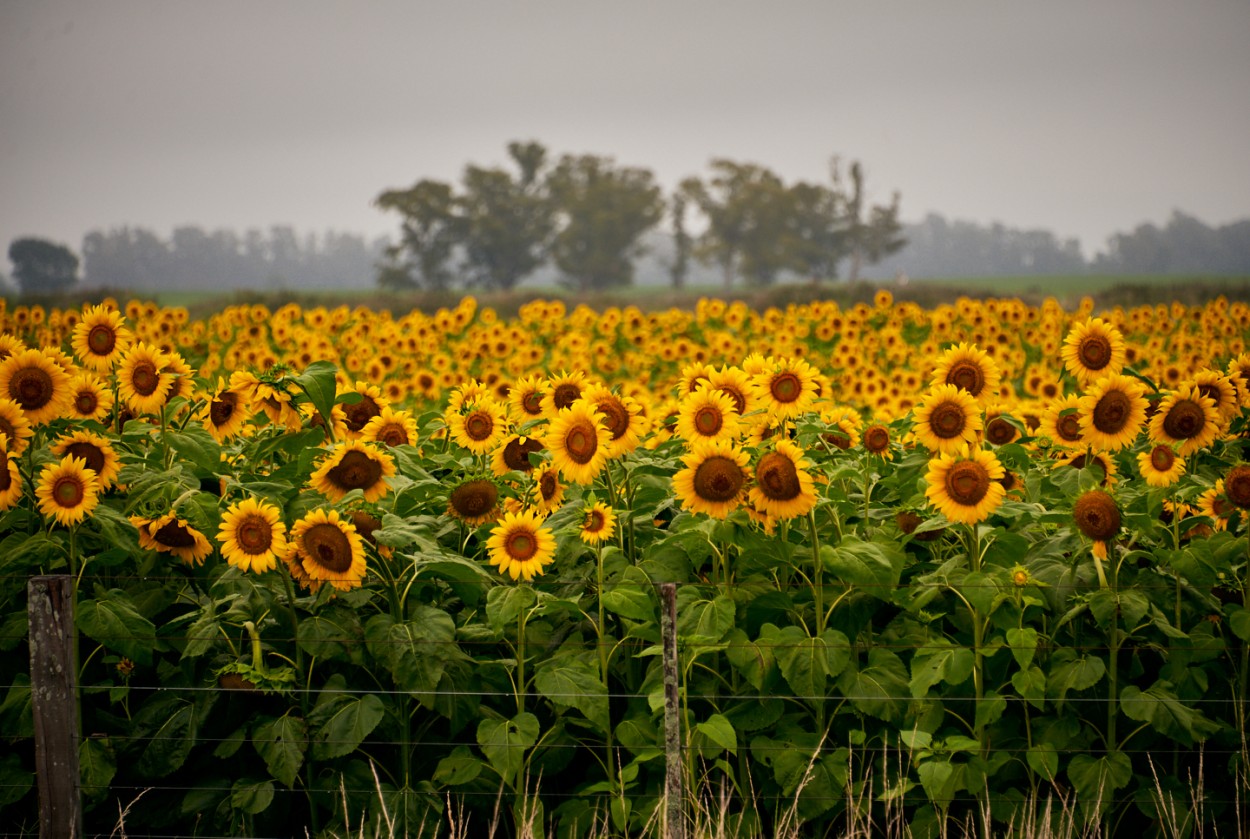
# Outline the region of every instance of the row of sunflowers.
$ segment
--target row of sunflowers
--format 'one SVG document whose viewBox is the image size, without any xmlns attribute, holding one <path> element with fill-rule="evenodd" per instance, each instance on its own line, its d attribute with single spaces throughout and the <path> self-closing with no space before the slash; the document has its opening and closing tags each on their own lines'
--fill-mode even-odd
<svg viewBox="0 0 1250 839">
<path fill-rule="evenodd" d="M 205 320 L 137 301 L 72 310 L 0 309 L 0 649 L 26 642 L 25 581 L 33 573 L 68 572 L 77 578 L 84 797 L 99 826 L 143 792 L 129 819 L 165 831 L 193 816 L 218 835 L 342 831 L 361 820 L 435 830 L 459 807 L 486 814 L 507 800 L 514 823 L 563 835 L 644 833 L 660 823 L 664 770 L 657 583 L 678 584 L 684 774 L 696 824 L 704 791 L 728 785 L 750 804 L 722 805 L 743 835 L 771 835 L 783 824 L 815 831 L 894 811 L 915 835 L 939 835 L 953 822 L 1024 832 L 1061 815 L 1115 832 L 1157 822 L 1180 805 L 1222 821 L 1244 804 L 1250 591 L 1246 588 L 1250 467 L 1242 463 L 1250 390 L 1250 307 L 1225 301 L 1098 312 L 991 299 L 924 310 L 880 292 L 870 307 L 820 303 L 763 311 L 706 299 L 692 311 L 593 310 L 536 300 L 508 319 L 470 299 L 435 313 L 235 305 Z M 34 819 L 30 672 L 19 655 L 6 662 L 1 719 L 18 747 L 0 762 L 0 809 Z M 1198 803 L 1189 780 L 1205 758 L 1220 767 Z"/>
</svg>

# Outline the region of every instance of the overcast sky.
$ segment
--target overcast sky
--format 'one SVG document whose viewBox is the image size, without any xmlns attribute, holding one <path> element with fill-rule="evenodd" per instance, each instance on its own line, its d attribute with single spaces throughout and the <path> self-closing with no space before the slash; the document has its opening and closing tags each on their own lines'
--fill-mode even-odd
<svg viewBox="0 0 1250 839">
<path fill-rule="evenodd" d="M 300 230 L 395 235 L 399 220 L 370 206 L 377 193 L 427 178 L 456 181 L 465 164 L 503 164 L 509 140 L 536 139 L 555 153 L 594 153 L 652 169 L 667 189 L 719 157 L 765 164 L 789 180 L 826 178 L 831 154 L 862 161 L 875 200 L 900 190 L 905 220 L 933 211 L 954 218 L 1051 229 L 1061 237 L 1079 237 L 1087 255 L 1104 247 L 1107 236 L 1147 220 L 1162 224 L 1176 207 L 1215 225 L 1250 216 L 1250 3 L 1240 0 L 1077 2 L 763 2 L 555 0 L 410 2 L 94 0 L 0 0 L 0 248 L 22 234 L 51 238 L 78 250 L 85 232 L 127 225 L 148 227 L 163 236 L 182 223 L 239 230 L 287 223 Z"/>
</svg>

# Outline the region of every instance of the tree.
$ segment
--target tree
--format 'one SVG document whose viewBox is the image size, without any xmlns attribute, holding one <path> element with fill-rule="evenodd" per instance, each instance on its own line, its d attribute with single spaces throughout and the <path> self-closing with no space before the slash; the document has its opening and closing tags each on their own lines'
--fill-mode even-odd
<svg viewBox="0 0 1250 839">
<path fill-rule="evenodd" d="M 791 215 L 788 225 L 790 268 L 815 282 L 836 277 L 838 264 L 849 254 L 849 239 L 842 196 L 825 185 L 800 182 L 790 187 Z"/>
<path fill-rule="evenodd" d="M 66 291 L 78 281 L 79 258 L 67 247 L 44 239 L 26 237 L 12 241 L 8 251 L 9 258 L 13 265 L 13 278 L 17 283 L 23 295 L 42 294 L 56 294 Z"/>
<path fill-rule="evenodd" d="M 551 246 L 552 259 L 571 285 L 582 291 L 599 290 L 633 283 L 633 260 L 641 253 L 640 238 L 663 218 L 664 204 L 661 192 L 650 170 L 615 166 L 611 158 L 589 155 L 564 155 L 548 176 L 547 187 L 555 212 L 557 227 Z"/>
<path fill-rule="evenodd" d="M 853 162 L 849 169 L 850 191 L 845 190 L 838 157 L 834 157 L 831 162 L 831 174 L 835 191 L 843 196 L 846 220 L 846 233 L 849 250 L 850 265 L 847 282 L 857 282 L 863 262 L 873 264 L 902 248 L 907 240 L 899 235 L 902 227 L 898 219 L 900 199 L 899 193 L 894 193 L 892 202 L 889 206 L 875 205 L 868 209 L 868 219 L 864 218 L 864 205 L 863 170 L 860 162 Z"/>
<path fill-rule="evenodd" d="M 671 199 L 671 209 L 673 228 L 673 238 L 674 254 L 669 269 L 670 278 L 674 288 L 683 288 L 689 273 L 690 261 L 692 253 L 693 241 L 686 228 L 686 219 L 687 199 L 679 190 Z"/>
<path fill-rule="evenodd" d="M 392 190 L 382 193 L 374 202 L 380 209 L 397 211 L 402 216 L 401 241 L 386 250 L 387 262 L 381 266 L 378 281 L 385 288 L 397 289 L 422 287 L 432 290 L 446 290 L 451 284 L 453 276 L 449 264 L 454 248 L 464 239 L 465 221 L 458 213 L 457 200 L 450 184 L 424 178 L 408 190 Z M 406 252 L 412 260 L 403 259 Z"/>
<path fill-rule="evenodd" d="M 705 182 L 698 178 L 687 178 L 680 186 L 681 195 L 699 207 L 707 222 L 707 228 L 697 241 L 695 253 L 699 260 L 719 265 L 726 288 L 731 287 L 735 276 L 739 272 L 756 284 L 769 284 L 788 263 L 786 229 L 790 221 L 790 197 L 781 179 L 769 169 L 755 164 L 743 164 L 716 158 L 709 164 L 714 174 Z"/>
</svg>

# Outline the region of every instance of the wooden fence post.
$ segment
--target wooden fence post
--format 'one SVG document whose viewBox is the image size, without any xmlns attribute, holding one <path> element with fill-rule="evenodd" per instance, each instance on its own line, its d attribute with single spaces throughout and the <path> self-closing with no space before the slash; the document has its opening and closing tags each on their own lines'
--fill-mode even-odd
<svg viewBox="0 0 1250 839">
<path fill-rule="evenodd" d="M 683 785 L 684 766 L 679 711 L 679 662 L 677 648 L 676 617 L 676 585 L 671 583 L 665 583 L 660 585 L 663 650 L 664 714 L 666 765 L 665 786 L 665 797 L 666 801 L 664 839 L 685 839 L 685 823 Z"/>
<path fill-rule="evenodd" d="M 72 604 L 75 578 L 69 575 L 33 576 L 28 583 L 29 639 L 32 707 L 35 742 L 35 765 L 39 794 L 40 836 L 76 839 L 82 835 L 82 818 L 79 782 L 79 725 L 77 709 L 76 634 Z"/>
</svg>

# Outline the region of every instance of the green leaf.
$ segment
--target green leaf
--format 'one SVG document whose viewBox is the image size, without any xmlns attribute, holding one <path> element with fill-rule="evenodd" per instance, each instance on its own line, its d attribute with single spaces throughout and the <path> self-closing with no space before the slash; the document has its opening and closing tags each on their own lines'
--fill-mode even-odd
<svg viewBox="0 0 1250 839">
<path fill-rule="evenodd" d="M 361 697 L 340 699 L 313 711 L 313 717 L 319 724 L 314 735 L 313 746 L 313 757 L 319 760 L 344 756 L 356 750 L 384 717 L 384 707 L 382 702 L 375 694 L 367 694 Z"/>
<path fill-rule="evenodd" d="M 1076 789 L 1082 802 L 1088 805 L 1095 805 L 1100 812 L 1105 810 L 1114 800 L 1116 791 L 1128 785 L 1132 778 L 1131 761 L 1127 755 L 1118 751 L 1112 751 L 1097 759 L 1083 753 L 1072 758 L 1067 769 L 1068 778 Z"/>
<path fill-rule="evenodd" d="M 1045 707 L 1045 693 L 1047 681 L 1044 673 L 1038 666 L 1032 666 L 1025 670 L 1021 670 L 1012 675 L 1011 682 L 1013 687 L 1020 696 L 1040 710 Z"/>
<path fill-rule="evenodd" d="M 33 786 L 35 779 L 34 773 L 22 768 L 20 755 L 11 751 L 0 760 L 0 808 L 21 800 Z"/>
<path fill-rule="evenodd" d="M 721 749 L 736 755 L 737 751 L 737 741 L 736 732 L 733 726 L 727 718 L 719 714 L 713 714 L 705 721 L 696 724 L 696 731 L 701 734 Z"/>
<path fill-rule="evenodd" d="M 1151 724 L 1160 733 L 1190 745 L 1196 740 L 1200 741 L 1218 732 L 1222 727 L 1203 715 L 1199 710 L 1191 708 L 1177 696 L 1171 683 L 1165 680 L 1160 680 L 1145 691 L 1130 685 L 1121 692 L 1120 707 L 1123 713 L 1131 719 Z"/>
<path fill-rule="evenodd" d="M 655 621 L 656 606 L 651 595 L 652 586 L 644 572 L 633 566 L 627 566 L 619 580 L 608 585 L 601 596 L 605 609 L 622 617 L 640 621 Z"/>
<path fill-rule="evenodd" d="M 921 783 L 930 801 L 942 808 L 948 806 L 954 797 L 958 787 L 958 779 L 955 766 L 948 761 L 942 760 L 928 760 L 918 766 L 917 771 Z"/>
<path fill-rule="evenodd" d="M 602 732 L 607 732 L 609 724 L 609 708 L 606 688 L 601 680 L 598 665 L 586 659 L 561 656 L 550 660 L 540 667 L 535 674 L 535 687 L 540 693 L 559 706 L 576 708 Z"/>
<path fill-rule="evenodd" d="M 95 798 L 104 795 L 116 772 L 117 766 L 111 743 L 108 738 L 90 737 L 80 741 L 79 756 L 81 788 L 86 797 Z"/>
<path fill-rule="evenodd" d="M 294 383 L 303 390 L 328 427 L 332 425 L 331 415 L 336 396 L 336 366 L 331 362 L 322 360 L 313 362 L 306 367 L 304 372 L 294 378 Z"/>
<path fill-rule="evenodd" d="M 433 774 L 433 780 L 441 786 L 455 786 L 470 783 L 480 775 L 484 764 L 467 746 L 458 746 L 447 756 L 440 759 Z"/>
<path fill-rule="evenodd" d="M 678 621 L 677 630 L 679 639 L 685 643 L 708 644 L 719 642 L 734 625 L 736 608 L 734 602 L 726 596 L 720 594 L 711 600 L 700 598 L 695 586 L 685 586 L 679 589 L 677 607 Z"/>
<path fill-rule="evenodd" d="M 854 658 L 838 679 L 838 688 L 859 711 L 887 721 L 900 719 L 906 706 L 905 699 L 908 688 L 908 676 L 906 668 L 896 654 L 885 648 L 874 646 L 869 649 L 867 666 L 860 668 L 854 666 Z"/>
<path fill-rule="evenodd" d="M 1064 650 L 1056 655 L 1057 663 L 1053 666 L 1047 680 L 1047 693 L 1061 705 L 1069 691 L 1078 691 L 1087 689 L 1097 684 L 1105 676 L 1106 666 L 1102 659 L 1094 656 L 1083 656 L 1074 660 L 1064 660 L 1059 657 L 1066 653 L 1072 655 L 1071 651 Z"/>
<path fill-rule="evenodd" d="M 1047 781 L 1053 781 L 1057 774 L 1059 762 L 1058 752 L 1054 747 L 1043 744 L 1036 744 L 1029 748 L 1026 754 L 1026 760 L 1032 771 Z"/>
<path fill-rule="evenodd" d="M 264 724 L 257 728 L 252 738 L 253 746 L 264 761 L 271 776 L 290 788 L 294 788 L 296 779 L 304 758 L 304 752 L 307 746 L 307 726 L 303 719 L 288 714 L 280 718 Z"/>
<path fill-rule="evenodd" d="M 912 663 L 912 676 L 910 684 L 912 698 L 920 699 L 927 695 L 932 686 L 942 682 L 952 685 L 957 685 L 967 680 L 972 674 L 975 662 L 975 656 L 971 649 L 947 644 L 922 647 L 914 657 Z"/>
<path fill-rule="evenodd" d="M 1022 670 L 1028 670 L 1036 651 L 1038 640 L 1038 632 L 1032 628 L 1011 628 L 1006 631 L 1006 638 L 1013 656 Z"/>
<path fill-rule="evenodd" d="M 753 643 L 744 630 L 735 627 L 727 637 L 726 656 L 732 666 L 755 690 L 762 690 L 766 677 L 775 664 L 774 650 L 771 645 Z"/>
<path fill-rule="evenodd" d="M 194 745 L 197 727 L 194 704 L 175 699 L 167 702 L 158 702 L 144 708 L 145 717 L 154 717 L 156 724 L 146 738 L 146 744 L 136 764 L 138 772 L 147 777 L 158 778 L 166 776 L 182 766 Z"/>
<path fill-rule="evenodd" d="M 489 591 L 487 598 L 486 611 L 491 627 L 497 632 L 502 632 L 515 625 L 522 611 L 533 607 L 537 601 L 537 597 L 533 589 L 527 585 L 505 585 L 497 585 Z"/>
<path fill-rule="evenodd" d="M 976 705 L 974 723 L 977 728 L 988 726 L 998 721 L 1006 710 L 1007 706 L 1007 700 L 997 693 L 989 692 Z"/>
<path fill-rule="evenodd" d="M 899 582 L 906 555 L 897 545 L 877 542 L 864 542 L 853 537 L 846 537 L 836 546 L 822 546 L 820 554 L 824 567 L 842 581 L 864 588 L 871 595 L 882 600 L 890 600 Z"/>
<path fill-rule="evenodd" d="M 523 712 L 510 720 L 483 719 L 479 724 L 476 735 L 478 743 L 490 764 L 508 785 L 514 785 L 523 765 L 525 752 L 537 742 L 540 729 L 538 720 L 533 714 Z"/>
<path fill-rule="evenodd" d="M 155 626 L 140 614 L 121 590 L 111 590 L 102 599 L 87 599 L 79 603 L 75 623 L 81 632 L 104 646 L 141 664 L 150 664 L 152 660 L 152 651 L 156 638 Z"/>
<path fill-rule="evenodd" d="M 1229 626 L 1234 635 L 1243 641 L 1250 642 L 1250 611 L 1242 607 L 1231 607 L 1227 613 Z"/>
<path fill-rule="evenodd" d="M 268 808 L 274 798 L 274 788 L 272 782 L 268 780 L 259 781 L 240 779 L 232 785 L 230 800 L 232 808 L 253 815 L 261 813 Z"/>
<path fill-rule="evenodd" d="M 184 460 L 191 464 L 197 477 L 204 477 L 216 475 L 222 471 L 221 454 L 221 447 L 201 425 L 192 425 L 181 431 L 166 433 L 165 438 L 170 448 Z"/>
</svg>

